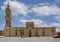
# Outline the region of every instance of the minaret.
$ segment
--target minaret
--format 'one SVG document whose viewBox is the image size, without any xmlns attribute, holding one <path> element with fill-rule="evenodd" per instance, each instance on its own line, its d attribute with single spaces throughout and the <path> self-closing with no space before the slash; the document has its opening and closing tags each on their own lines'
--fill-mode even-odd
<svg viewBox="0 0 60 42">
<path fill-rule="evenodd" d="M 5 17 L 6 21 L 5 27 L 11 27 L 11 12 L 10 8 L 9 3 L 8 4 L 5 11 L 6 15 Z"/>
<path fill-rule="evenodd" d="M 9 4 L 9 1 L 8 3 L 5 11 L 6 15 L 5 18 L 6 22 L 4 30 L 5 29 L 4 33 L 5 35 L 6 36 L 10 36 L 11 24 L 11 12 Z"/>
</svg>

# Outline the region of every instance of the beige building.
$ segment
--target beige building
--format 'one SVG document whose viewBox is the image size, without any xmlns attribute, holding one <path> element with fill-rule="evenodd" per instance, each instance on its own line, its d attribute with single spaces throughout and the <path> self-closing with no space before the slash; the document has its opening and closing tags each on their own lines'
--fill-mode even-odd
<svg viewBox="0 0 60 42">
<path fill-rule="evenodd" d="M 5 15 L 6 22 L 5 27 L 2 33 L 4 36 L 11 37 L 34 37 L 47 36 L 53 36 L 56 31 L 56 28 L 54 27 L 36 27 L 34 26 L 34 22 L 26 22 L 26 27 L 11 27 L 11 18 L 12 20 L 11 16 L 11 12 L 9 4 L 8 4 L 5 11 L 6 13 L 6 17 Z"/>
<path fill-rule="evenodd" d="M 5 35 L 6 36 L 13 37 L 17 37 L 15 36 L 20 37 L 34 37 L 47 36 L 53 36 L 55 32 L 55 27 L 34 27 L 34 22 L 26 22 L 26 27 L 12 27 L 5 29 L 5 33 L 4 31 Z"/>
</svg>

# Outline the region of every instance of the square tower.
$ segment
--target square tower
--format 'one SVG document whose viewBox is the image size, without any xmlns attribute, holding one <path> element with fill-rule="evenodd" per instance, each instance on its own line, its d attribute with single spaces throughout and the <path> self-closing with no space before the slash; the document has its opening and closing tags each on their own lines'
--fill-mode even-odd
<svg viewBox="0 0 60 42">
<path fill-rule="evenodd" d="M 33 29 L 34 27 L 34 22 L 26 22 L 26 28 Z"/>
</svg>

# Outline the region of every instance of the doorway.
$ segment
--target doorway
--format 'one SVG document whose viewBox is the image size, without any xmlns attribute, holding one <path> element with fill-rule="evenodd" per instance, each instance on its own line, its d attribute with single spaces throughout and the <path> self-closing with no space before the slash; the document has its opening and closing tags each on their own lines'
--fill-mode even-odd
<svg viewBox="0 0 60 42">
<path fill-rule="evenodd" d="M 29 37 L 31 37 L 31 30 L 29 30 Z"/>
<path fill-rule="evenodd" d="M 31 31 L 32 27 L 29 27 L 29 37 L 31 37 L 32 32 Z"/>
</svg>

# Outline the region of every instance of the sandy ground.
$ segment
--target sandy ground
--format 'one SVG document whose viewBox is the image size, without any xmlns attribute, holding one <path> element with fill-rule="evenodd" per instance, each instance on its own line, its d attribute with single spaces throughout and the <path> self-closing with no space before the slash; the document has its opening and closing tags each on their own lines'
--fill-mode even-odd
<svg viewBox="0 0 60 42">
<path fill-rule="evenodd" d="M 23 38 L 19 37 L 0 37 L 0 42 L 60 42 L 60 38 L 56 38 L 48 37 L 27 37 Z"/>
</svg>

